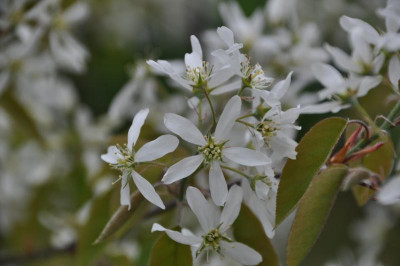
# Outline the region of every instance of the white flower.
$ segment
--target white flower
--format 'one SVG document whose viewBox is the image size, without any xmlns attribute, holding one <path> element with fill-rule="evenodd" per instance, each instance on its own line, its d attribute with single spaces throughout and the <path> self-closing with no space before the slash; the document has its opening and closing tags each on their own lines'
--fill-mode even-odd
<svg viewBox="0 0 400 266">
<path fill-rule="evenodd" d="M 281 100 L 288 90 L 290 86 L 291 82 L 291 79 L 293 72 L 290 72 L 287 76 L 285 80 L 282 80 L 275 84 L 273 88 L 270 91 L 266 90 L 260 90 L 256 88 L 254 88 L 252 92 L 253 96 L 260 97 L 264 100 L 264 102 L 270 106 L 271 107 L 276 107 L 281 105 Z"/>
<path fill-rule="evenodd" d="M 199 41 L 193 34 L 191 37 L 192 53 L 185 54 L 185 59 L 186 73 L 182 76 L 178 70 L 174 68 L 172 64 L 164 60 L 159 60 L 156 62 L 152 60 L 148 60 L 147 63 L 157 71 L 169 75 L 173 80 L 186 89 L 190 91 L 198 90 L 202 88 L 209 90 L 214 89 L 222 85 L 232 76 L 229 66 L 216 64 L 217 65 L 210 65 L 210 63 L 203 60 L 203 52 Z"/>
<path fill-rule="evenodd" d="M 248 19 L 245 15 L 237 2 L 229 2 L 227 3 L 221 3 L 219 6 L 219 11 L 223 20 L 228 27 L 234 31 L 237 36 L 238 40 L 245 45 L 248 49 L 252 47 L 253 43 L 255 43 L 262 35 L 263 30 L 264 26 L 264 16 L 262 10 L 256 10 Z"/>
<path fill-rule="evenodd" d="M 199 154 L 188 157 L 171 166 L 165 174 L 162 180 L 165 184 L 170 184 L 191 175 L 203 162 L 205 166 L 210 166 L 209 175 L 209 184 L 212 198 L 216 205 L 220 206 L 224 204 L 228 193 L 227 185 L 221 167 L 221 163 L 224 163 L 226 159 L 242 165 L 251 166 L 256 166 L 268 164 L 271 160 L 260 152 L 245 148 L 237 147 L 227 147 L 228 141 L 227 136 L 230 132 L 240 114 L 241 106 L 241 102 L 240 97 L 234 96 L 227 103 L 220 117 L 213 135 L 204 136 L 191 121 L 181 116 L 170 113 L 166 114 L 164 120 L 165 125 L 169 130 L 178 135 L 183 139 L 198 146 L 198 150 Z"/>
<path fill-rule="evenodd" d="M 135 171 L 135 169 L 139 164 L 155 160 L 162 157 L 166 154 L 175 150 L 178 145 L 179 141 L 175 136 L 169 135 L 163 135 L 154 140 L 143 145 L 139 150 L 135 152 L 134 147 L 138 138 L 141 129 L 150 109 L 141 109 L 135 116 L 128 133 L 128 143 L 124 148 L 118 145 L 109 147 L 107 153 L 100 157 L 114 168 L 119 170 L 122 172 L 121 181 L 121 205 L 128 205 L 130 209 L 130 190 L 128 180 L 129 175 L 132 175 L 133 180 L 138 189 L 145 198 L 152 203 L 163 209 L 165 208 L 164 204 L 152 185 L 148 181 Z"/>
<path fill-rule="evenodd" d="M 267 198 L 259 197 L 260 193 L 252 189 L 250 183 L 247 179 L 243 179 L 241 185 L 242 185 L 244 201 L 245 203 L 252 211 L 262 224 L 264 231 L 269 238 L 273 238 L 275 234 L 274 229 L 275 212 L 276 202 L 277 188 L 277 184 L 274 180 L 273 185 L 269 186 L 268 192 L 265 188 L 261 188 L 263 190 L 263 194 L 267 195 Z M 254 187 L 259 191 L 260 188 Z"/>
<path fill-rule="evenodd" d="M 332 57 L 338 67 L 347 72 L 352 72 L 360 74 L 367 74 L 369 73 L 378 74 L 384 62 L 385 57 L 383 53 L 378 53 L 378 55 L 376 51 L 373 51 L 369 43 L 364 40 L 363 32 L 361 28 L 356 28 L 350 32 L 350 42 L 353 49 L 351 57 L 341 50 L 341 49 L 327 45 L 325 47 Z"/>
<path fill-rule="evenodd" d="M 239 214 L 243 195 L 241 188 L 235 185 L 229 190 L 228 199 L 222 213 L 205 199 L 203 195 L 197 188 L 189 187 L 186 194 L 187 200 L 189 205 L 199 222 L 202 230 L 202 236 L 190 234 L 184 229 L 182 233 L 167 229 L 157 223 L 153 224 L 152 231 L 163 231 L 172 239 L 177 242 L 195 247 L 197 249 L 196 256 L 200 255 L 204 251 L 209 252 L 210 250 L 216 252 L 222 256 L 227 256 L 244 265 L 258 265 L 262 260 L 261 254 L 244 244 L 233 241 L 226 233 Z"/>
<path fill-rule="evenodd" d="M 389 205 L 397 203 L 400 203 L 400 176 L 395 176 L 397 177 L 394 177 L 381 188 L 377 196 L 377 201 L 384 205 Z"/>
<path fill-rule="evenodd" d="M 272 152 L 273 161 L 277 160 L 280 158 L 288 158 L 295 159 L 297 154 L 295 150 L 297 146 L 297 142 L 292 139 L 291 137 L 293 130 L 299 130 L 302 128 L 294 124 L 300 113 L 301 108 L 292 108 L 282 112 L 279 107 L 272 107 L 264 116 L 261 121 L 257 121 L 254 127 L 254 132 L 258 148 L 264 146 Z"/>
<path fill-rule="evenodd" d="M 357 97 L 362 97 L 366 95 L 372 88 L 374 88 L 380 84 L 382 80 L 382 76 L 359 76 L 354 74 L 350 74 L 348 78 L 344 78 L 335 68 L 327 64 L 317 63 L 312 66 L 312 71 L 317 80 L 325 86 L 323 90 L 318 93 L 321 99 L 329 98 L 335 95 L 338 95 L 345 98 L 353 95 Z"/>
</svg>

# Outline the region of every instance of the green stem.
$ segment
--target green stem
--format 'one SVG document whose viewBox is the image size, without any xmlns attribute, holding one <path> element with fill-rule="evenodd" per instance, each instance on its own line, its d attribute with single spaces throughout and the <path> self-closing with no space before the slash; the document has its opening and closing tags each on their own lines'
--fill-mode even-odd
<svg viewBox="0 0 400 266">
<path fill-rule="evenodd" d="M 213 127 L 212 125 L 211 131 L 215 131 L 214 130 L 216 126 L 216 117 L 214 108 L 211 100 L 207 91 L 207 88 L 203 88 L 204 93 L 207 100 L 210 106 L 211 112 L 212 112 L 213 122 Z"/>
<path fill-rule="evenodd" d="M 253 179 L 248 175 L 246 174 L 241 171 L 234 168 L 229 167 L 227 166 L 221 165 L 221 168 L 223 168 L 231 171 L 241 175 L 246 178 L 250 180 Z"/>
<path fill-rule="evenodd" d="M 240 90 L 238 91 L 237 95 L 240 96 L 241 96 L 241 95 L 246 87 L 247 87 L 246 84 L 245 85 L 242 81 L 242 86 Z"/>
<path fill-rule="evenodd" d="M 252 128 L 254 127 L 254 125 L 250 123 L 237 119 L 236 122 L 240 123 Z"/>
<path fill-rule="evenodd" d="M 239 120 L 249 117 L 254 116 L 254 114 L 253 113 L 245 115 L 244 115 L 236 119 Z"/>
<path fill-rule="evenodd" d="M 198 128 L 201 129 L 202 125 L 202 99 L 201 97 L 199 101 L 198 116 Z"/>
<path fill-rule="evenodd" d="M 387 117 L 387 121 L 386 119 L 383 124 L 382 124 L 380 128 L 383 130 L 388 130 L 391 125 L 390 121 L 391 122 L 393 122 L 393 121 L 396 117 L 400 115 L 400 101 L 398 101 L 391 111 Z"/>
<path fill-rule="evenodd" d="M 400 101 L 396 103 L 396 104 L 390 112 L 388 116 L 387 115 L 387 120 L 381 125 L 379 130 L 383 130 L 387 131 L 391 127 L 391 123 L 396 117 L 400 115 Z M 379 133 L 375 133 L 371 138 L 367 140 L 365 139 L 362 140 L 349 150 L 348 154 L 351 154 L 365 147 L 374 141 L 379 138 L 380 134 Z"/>
<path fill-rule="evenodd" d="M 367 111 L 361 106 L 357 99 L 357 98 L 353 97 L 355 98 L 350 98 L 350 100 L 353 105 L 357 110 L 359 113 L 363 118 L 365 120 L 375 129 L 377 129 L 378 128 L 375 123 L 369 115 Z"/>
</svg>

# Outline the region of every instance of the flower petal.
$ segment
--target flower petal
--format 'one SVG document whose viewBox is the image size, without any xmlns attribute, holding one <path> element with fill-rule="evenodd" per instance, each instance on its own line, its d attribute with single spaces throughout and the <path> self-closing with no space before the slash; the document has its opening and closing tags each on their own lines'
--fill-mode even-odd
<svg viewBox="0 0 400 266">
<path fill-rule="evenodd" d="M 220 228 L 221 232 L 225 232 L 233 223 L 236 219 L 240 211 L 243 195 L 242 189 L 239 186 L 235 185 L 230 188 L 227 198 L 226 203 L 221 214 L 221 217 L 220 221 L 222 224 Z"/>
<path fill-rule="evenodd" d="M 399 89 L 400 71 L 400 61 L 397 55 L 393 55 L 389 62 L 388 72 L 389 79 L 393 86 L 397 89 Z"/>
<path fill-rule="evenodd" d="M 152 184 L 135 171 L 133 171 L 132 174 L 133 180 L 138 189 L 141 193 L 148 201 L 161 208 L 161 209 L 165 209 L 165 206 L 162 201 L 160 197 L 156 192 Z"/>
<path fill-rule="evenodd" d="M 230 243 L 223 241 L 220 242 L 221 249 L 221 253 L 230 257 L 241 264 L 246 265 L 258 265 L 262 260 L 262 256 L 256 251 L 248 246 L 238 242 L 234 242 Z"/>
<path fill-rule="evenodd" d="M 287 76 L 285 80 L 282 80 L 277 83 L 272 89 L 271 92 L 274 94 L 275 98 L 279 100 L 280 99 L 285 95 L 290 86 L 291 82 L 291 77 L 293 73 L 293 71 L 291 71 Z"/>
<path fill-rule="evenodd" d="M 232 31 L 228 28 L 224 26 L 217 28 L 217 33 L 219 36 L 225 43 L 228 47 L 231 47 L 234 43 L 234 35 Z"/>
<path fill-rule="evenodd" d="M 209 184 L 210 188 L 211 196 L 214 202 L 217 206 L 221 206 L 225 203 L 228 192 L 227 184 L 220 166 L 218 161 L 213 161 L 209 172 Z"/>
<path fill-rule="evenodd" d="M 129 184 L 128 173 L 127 172 L 123 172 L 121 180 L 121 184 L 120 199 L 120 204 L 123 205 L 128 205 L 128 210 L 129 210 L 131 206 L 130 201 L 130 189 Z"/>
<path fill-rule="evenodd" d="M 197 188 L 189 186 L 186 192 L 186 195 L 187 201 L 191 209 L 197 218 L 204 232 L 208 232 L 216 226 L 214 222 L 215 221 L 215 217 L 213 217 L 213 212 L 209 202 L 207 201 L 203 195 Z"/>
<path fill-rule="evenodd" d="M 197 236 L 184 234 L 179 232 L 167 229 L 159 224 L 155 223 L 154 223 L 152 227 L 151 232 L 159 231 L 164 232 L 173 240 L 179 243 L 190 245 L 198 244 L 202 242 L 202 238 Z"/>
<path fill-rule="evenodd" d="M 132 124 L 128 132 L 128 148 L 131 152 L 133 147 L 135 145 L 140 133 L 142 127 L 147 116 L 149 112 L 148 108 L 140 110 L 135 116 L 134 116 Z"/>
<path fill-rule="evenodd" d="M 179 142 L 178 138 L 172 135 L 162 135 L 156 139 L 143 145 L 137 152 L 135 155 L 135 161 L 137 162 L 141 162 L 152 161 L 162 157 L 168 153 L 174 151 L 177 147 L 179 143 Z"/>
<path fill-rule="evenodd" d="M 203 161 L 204 159 L 203 155 L 199 155 L 191 156 L 183 159 L 180 161 L 171 166 L 164 175 L 162 181 L 165 184 L 170 184 L 186 177 L 192 174 L 200 165 Z"/>
<path fill-rule="evenodd" d="M 317 80 L 323 84 L 325 86 L 329 88 L 332 88 L 341 86 L 344 82 L 343 76 L 333 67 L 329 65 L 320 63 L 316 63 L 312 65 L 312 72 Z"/>
<path fill-rule="evenodd" d="M 400 176 L 398 176 L 393 178 L 381 188 L 377 196 L 377 201 L 384 205 L 388 205 L 400 202 Z"/>
<path fill-rule="evenodd" d="M 225 157 L 234 162 L 242 165 L 251 166 L 256 166 L 265 165 L 269 163 L 271 163 L 271 161 L 267 156 L 260 152 L 246 148 L 236 147 L 233 147 L 229 148 L 225 148 L 222 152 Z"/>
<path fill-rule="evenodd" d="M 362 78 L 357 94 L 358 97 L 362 97 L 366 95 L 369 91 L 370 90 L 374 88 L 380 84 L 382 80 L 382 77 L 380 76 L 366 76 Z"/>
<path fill-rule="evenodd" d="M 225 135 L 230 132 L 234 124 L 236 119 L 239 117 L 241 109 L 241 100 L 239 96 L 235 95 L 229 100 L 224 109 L 221 115 L 217 124 L 214 136 L 215 136 L 215 140 L 218 142 L 222 141 Z"/>
<path fill-rule="evenodd" d="M 116 146 L 109 146 L 106 154 L 102 154 L 101 157 L 102 160 L 110 164 L 116 164 L 118 161 L 118 159 L 123 158 L 122 154 L 121 153 Z"/>
<path fill-rule="evenodd" d="M 178 115 L 171 113 L 167 113 L 164 117 L 164 123 L 167 128 L 172 132 L 180 136 L 184 140 L 197 145 L 202 146 L 208 144 L 205 140 L 203 135 L 193 123 L 189 120 L 188 119 Z"/>
<path fill-rule="evenodd" d="M 347 71 L 360 72 L 362 71 L 360 65 L 354 63 L 351 59 L 349 55 L 348 55 L 342 50 L 336 47 L 331 46 L 327 44 L 326 43 L 325 48 L 332 57 L 336 65 L 343 70 Z"/>
</svg>

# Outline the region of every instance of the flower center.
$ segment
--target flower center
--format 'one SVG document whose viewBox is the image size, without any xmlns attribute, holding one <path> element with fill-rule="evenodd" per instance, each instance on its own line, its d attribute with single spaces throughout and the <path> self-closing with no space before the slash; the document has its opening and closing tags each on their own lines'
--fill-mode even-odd
<svg viewBox="0 0 400 266">
<path fill-rule="evenodd" d="M 220 253 L 220 245 L 219 243 L 221 240 L 229 242 L 233 242 L 234 241 L 225 234 L 222 234 L 219 229 L 222 224 L 220 224 L 217 228 L 213 229 L 201 237 L 204 239 L 200 247 L 196 252 L 196 257 L 205 249 L 209 248 L 208 247 L 212 248 L 215 252 Z"/>
<path fill-rule="evenodd" d="M 128 149 L 126 143 L 123 147 L 117 144 L 116 146 L 122 156 L 122 158 L 118 158 L 116 164 L 111 164 L 112 168 L 119 170 L 122 172 L 128 170 L 133 170 L 137 165 L 137 164 L 134 159 L 134 154 Z"/>
<path fill-rule="evenodd" d="M 203 146 L 198 148 L 199 153 L 200 152 L 204 154 L 205 160 L 205 164 L 207 165 L 213 160 L 223 161 L 222 160 L 222 151 L 223 147 L 226 142 L 221 143 L 217 144 L 212 136 L 206 137 L 207 139 L 207 144 Z"/>
<path fill-rule="evenodd" d="M 212 71 L 212 67 L 210 68 L 208 62 L 203 61 L 203 63 L 201 67 L 196 67 L 192 68 L 189 66 L 187 66 L 186 70 L 187 78 L 194 83 L 195 83 L 195 86 L 201 86 L 205 80 L 206 82 L 210 76 Z"/>
<path fill-rule="evenodd" d="M 277 122 L 270 120 L 264 120 L 264 121 L 259 123 L 256 127 L 256 130 L 261 133 L 264 139 L 265 143 L 268 143 L 271 139 L 273 137 L 277 135 L 277 131 L 280 130 L 280 124 Z"/>
<path fill-rule="evenodd" d="M 241 71 L 244 77 L 243 78 L 244 83 L 249 86 L 253 88 L 260 89 L 265 89 L 269 87 L 272 84 L 273 80 L 272 78 L 266 77 L 264 72 L 259 64 L 254 65 L 256 66 L 251 66 L 249 59 L 245 62 L 241 63 Z"/>
</svg>

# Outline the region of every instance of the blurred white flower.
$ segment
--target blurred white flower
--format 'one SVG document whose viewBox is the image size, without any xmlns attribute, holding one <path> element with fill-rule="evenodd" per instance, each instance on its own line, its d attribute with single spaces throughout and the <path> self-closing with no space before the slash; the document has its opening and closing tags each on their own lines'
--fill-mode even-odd
<svg viewBox="0 0 400 266">
<path fill-rule="evenodd" d="M 355 74 L 350 73 L 348 77 L 344 78 L 339 71 L 330 65 L 318 63 L 320 64 L 314 64 L 312 68 L 313 73 L 317 80 L 325 86 L 323 90 L 319 92 L 320 99 L 332 98 L 335 94 L 345 98 L 351 96 L 362 97 L 366 95 L 369 91 L 379 85 L 382 81 L 382 77 L 378 75 L 374 76 L 359 76 Z"/>
<path fill-rule="evenodd" d="M 384 205 L 389 205 L 393 204 L 400 203 L 400 176 L 396 176 L 394 177 L 393 177 L 385 184 L 383 186 L 380 190 L 377 195 L 377 201 Z"/>
</svg>

